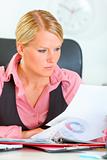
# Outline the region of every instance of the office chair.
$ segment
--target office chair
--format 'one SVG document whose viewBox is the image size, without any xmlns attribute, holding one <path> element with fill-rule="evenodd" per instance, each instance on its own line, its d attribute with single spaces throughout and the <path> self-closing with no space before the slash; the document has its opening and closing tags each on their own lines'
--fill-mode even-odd
<svg viewBox="0 0 107 160">
<path fill-rule="evenodd" d="M 82 76 L 82 52 L 81 48 L 77 42 L 73 40 L 69 39 L 64 39 L 64 42 L 62 46 L 62 53 L 59 61 L 58 64 L 61 68 L 64 68 L 72 70 L 76 72 L 80 75 L 81 78 Z M 3 65 L 7 65 L 10 60 L 12 56 L 12 55 L 16 53 L 16 43 L 15 39 L 0 38 L 0 66 Z"/>
<path fill-rule="evenodd" d="M 82 79 L 82 67 L 83 63 L 82 52 L 80 45 L 74 40 L 68 39 L 64 39 L 64 42 L 62 46 L 62 51 L 60 59 L 58 63 L 58 64 L 61 68 L 65 68 L 71 70 L 72 70 L 78 73 Z"/>
</svg>

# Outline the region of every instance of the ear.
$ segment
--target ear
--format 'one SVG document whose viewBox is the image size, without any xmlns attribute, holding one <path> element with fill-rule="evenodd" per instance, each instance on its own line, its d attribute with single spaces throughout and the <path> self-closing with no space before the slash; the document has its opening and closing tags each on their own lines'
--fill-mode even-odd
<svg viewBox="0 0 107 160">
<path fill-rule="evenodd" d="M 23 56 L 24 45 L 22 43 L 18 42 L 16 46 L 17 46 L 17 50 L 20 55 Z"/>
</svg>

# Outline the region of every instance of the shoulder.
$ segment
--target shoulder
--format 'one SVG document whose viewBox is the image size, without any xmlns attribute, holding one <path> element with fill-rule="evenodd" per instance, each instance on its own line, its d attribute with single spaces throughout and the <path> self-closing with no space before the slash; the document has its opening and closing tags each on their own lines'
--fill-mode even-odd
<svg viewBox="0 0 107 160">
<path fill-rule="evenodd" d="M 0 80 L 4 79 L 2 78 L 5 77 L 5 67 L 4 66 L 0 66 Z"/>
<path fill-rule="evenodd" d="M 70 81 L 68 82 L 78 81 L 79 80 L 80 82 L 81 79 L 78 73 L 75 72 L 67 69 L 62 69 L 62 74 L 63 80 Z"/>
<path fill-rule="evenodd" d="M 52 83 L 59 83 L 57 82 L 61 83 L 59 82 L 70 83 L 74 83 L 76 81 L 81 81 L 81 79 L 79 75 L 75 72 L 67 69 L 61 68 L 58 66 L 56 66 L 55 70 L 52 76 L 51 75 L 51 79 Z"/>
<path fill-rule="evenodd" d="M 69 104 L 75 95 L 79 87 L 82 82 L 81 78 L 80 78 L 79 74 L 73 71 L 66 69 L 57 68 L 56 76 L 57 80 L 59 80 L 62 84 L 62 89 L 64 97 L 67 103 L 68 104 Z"/>
<path fill-rule="evenodd" d="M 71 100 L 76 93 L 79 87 L 82 82 L 81 78 L 80 77 L 77 73 L 73 71 L 67 70 L 64 69 L 63 72 L 63 74 L 65 78 L 62 79 L 62 86 L 63 92 L 65 96 L 66 97 L 70 97 L 66 99 L 69 99 L 68 102 L 71 101 Z"/>
<path fill-rule="evenodd" d="M 0 66 L 0 96 L 2 91 L 2 90 L 5 79 L 5 70 L 4 66 Z"/>
</svg>

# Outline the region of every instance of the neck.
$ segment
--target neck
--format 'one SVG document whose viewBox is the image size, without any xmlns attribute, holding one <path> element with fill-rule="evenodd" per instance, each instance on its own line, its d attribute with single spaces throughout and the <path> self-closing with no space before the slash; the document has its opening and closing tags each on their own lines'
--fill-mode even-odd
<svg viewBox="0 0 107 160">
<path fill-rule="evenodd" d="M 49 77 L 43 77 L 39 75 L 35 75 L 35 74 L 25 70 L 20 66 L 22 65 L 19 65 L 18 68 L 18 74 L 20 79 L 22 83 L 25 87 L 27 86 L 31 86 L 31 88 L 42 88 L 46 86 L 49 82 Z"/>
</svg>

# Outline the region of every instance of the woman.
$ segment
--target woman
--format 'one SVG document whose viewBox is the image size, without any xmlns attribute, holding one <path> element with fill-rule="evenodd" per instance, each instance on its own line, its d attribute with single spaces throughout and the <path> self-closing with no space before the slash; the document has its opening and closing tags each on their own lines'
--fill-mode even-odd
<svg viewBox="0 0 107 160">
<path fill-rule="evenodd" d="M 34 10 L 25 14 L 20 20 L 17 26 L 16 31 L 16 40 L 17 52 L 12 58 L 6 69 L 4 67 L 0 67 L 0 118 L 0 137 L 5 138 L 29 138 L 34 135 L 40 132 L 45 128 L 45 124 L 65 110 L 67 106 L 73 98 L 77 91 L 81 82 L 79 75 L 75 72 L 64 69 L 59 68 L 57 64 L 60 57 L 61 52 L 61 48 L 63 41 L 63 29 L 59 23 L 52 14 L 46 11 L 42 10 Z"/>
</svg>

